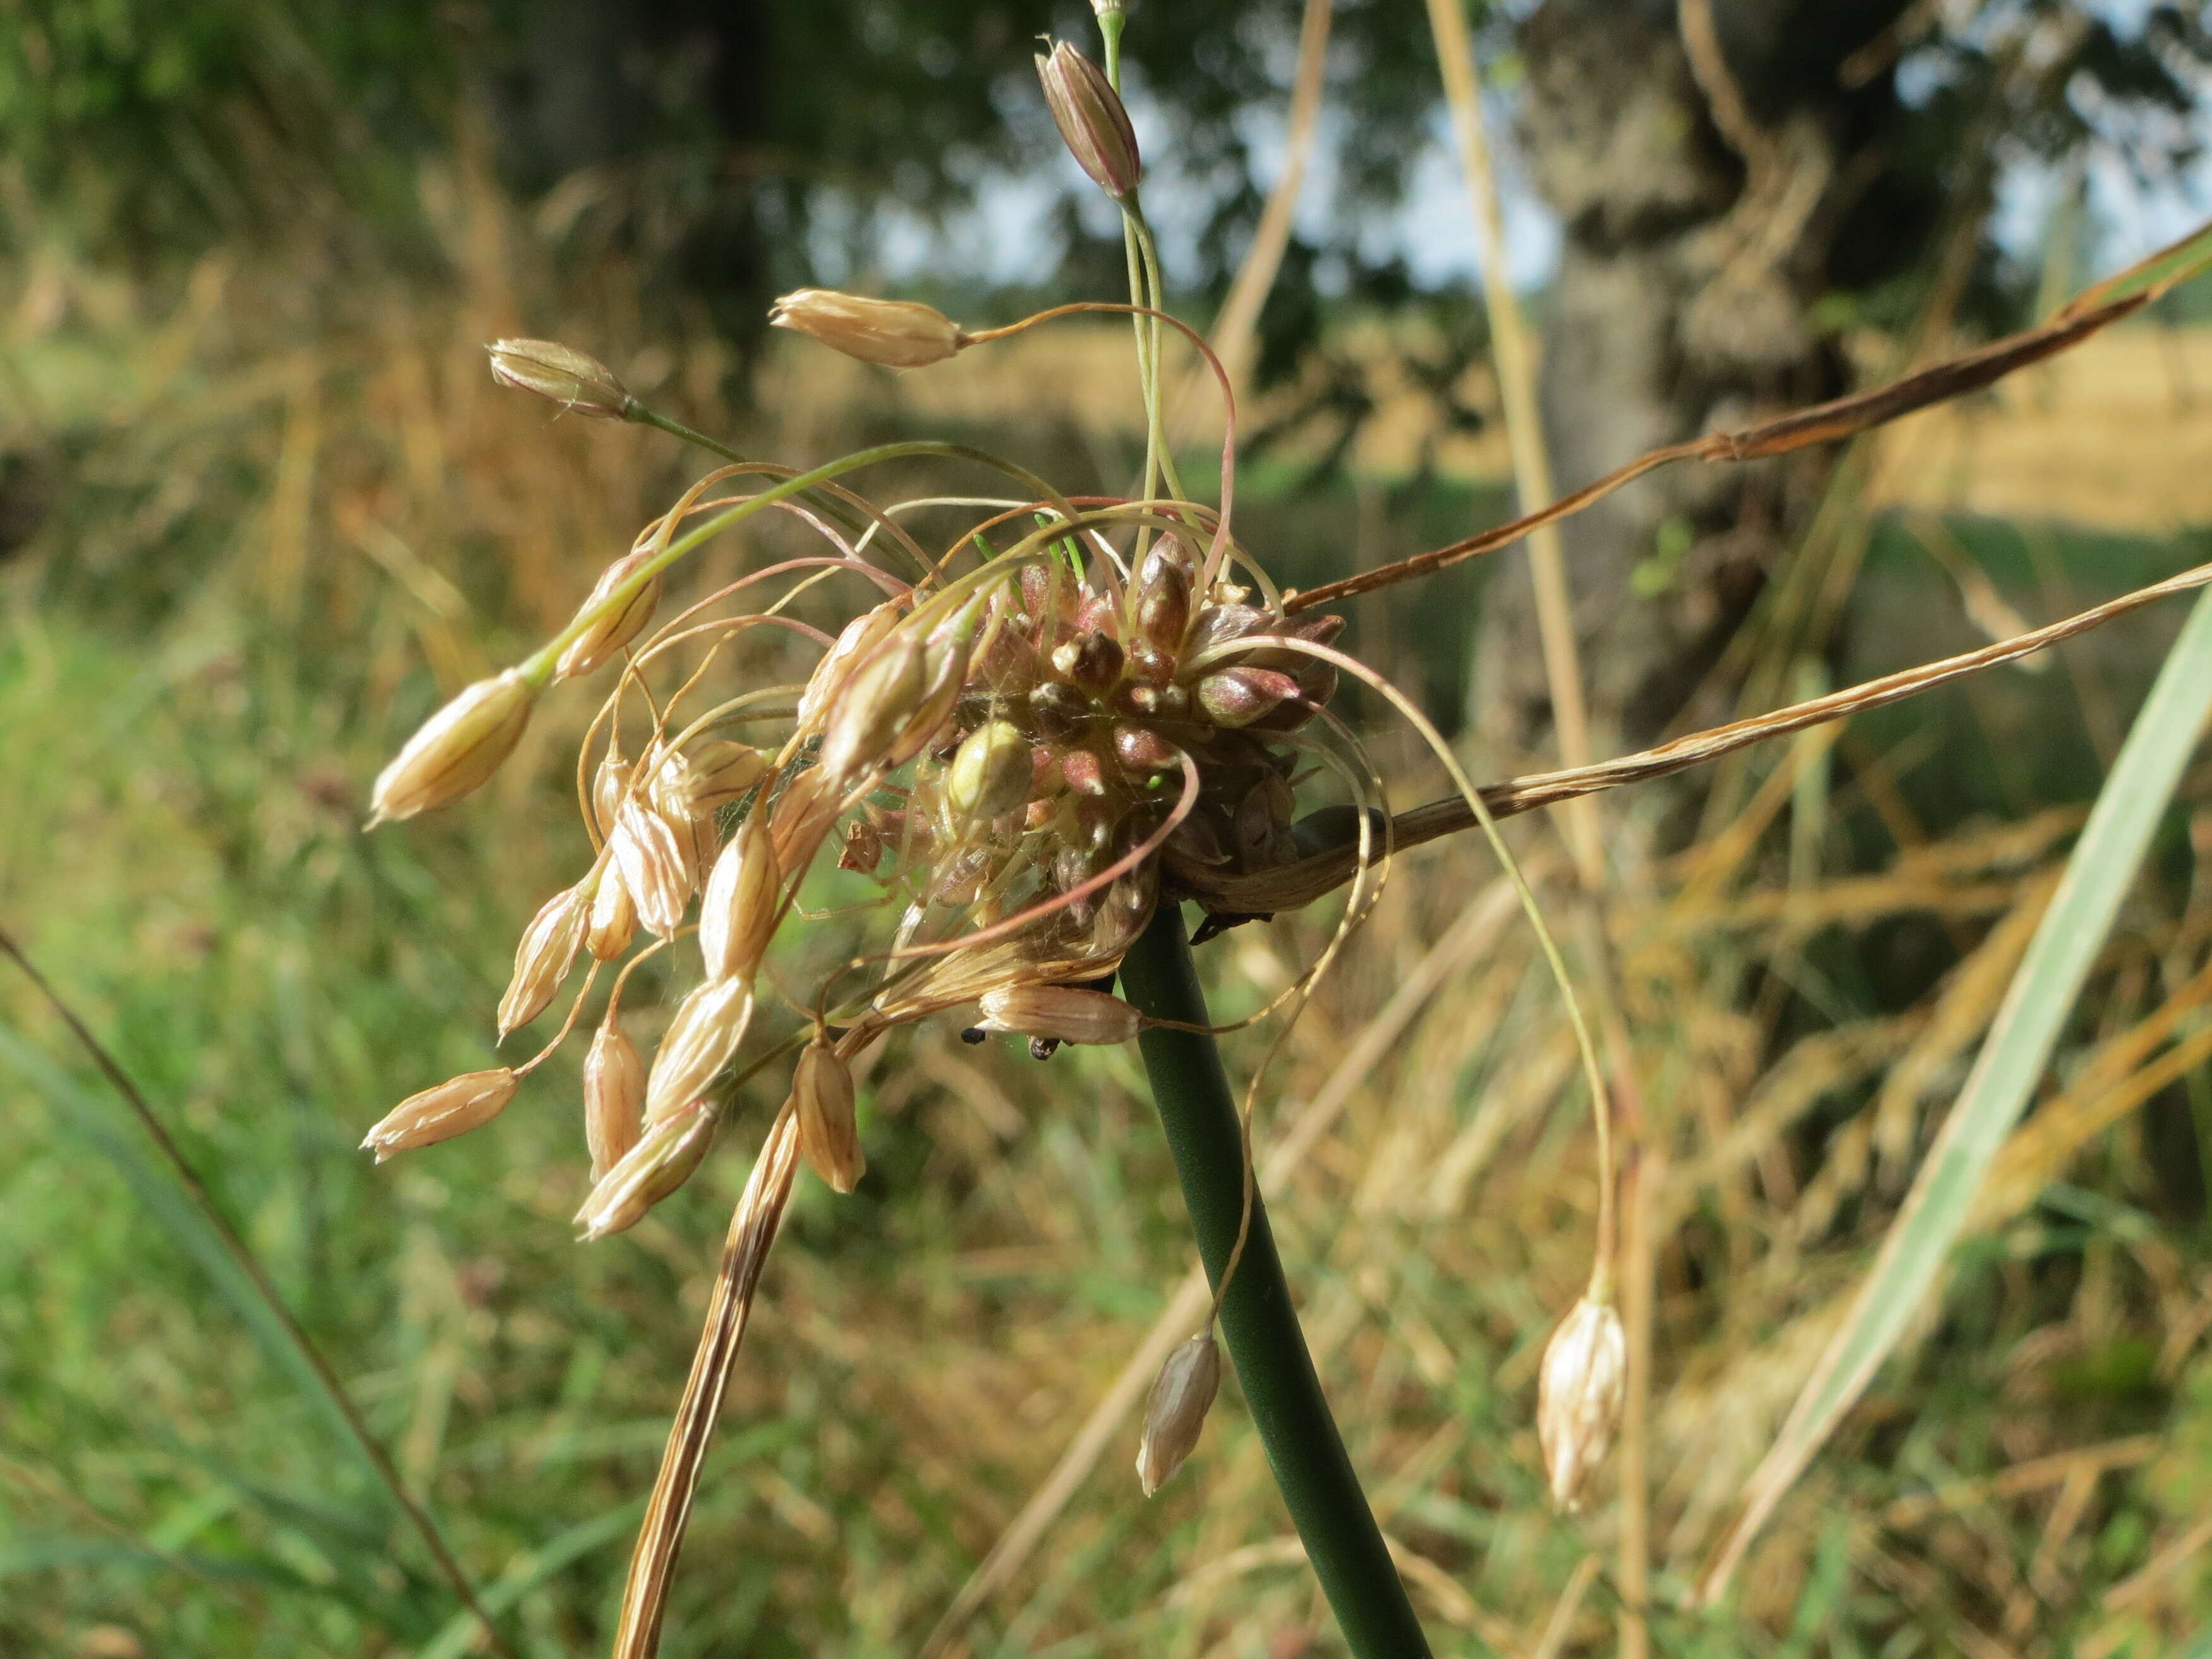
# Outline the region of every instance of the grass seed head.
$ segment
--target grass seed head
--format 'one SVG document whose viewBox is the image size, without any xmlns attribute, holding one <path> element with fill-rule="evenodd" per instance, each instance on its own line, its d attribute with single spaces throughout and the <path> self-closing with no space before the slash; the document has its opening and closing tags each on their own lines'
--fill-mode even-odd
<svg viewBox="0 0 2212 1659">
<path fill-rule="evenodd" d="M 373 1150 L 380 1164 L 395 1153 L 432 1145 L 459 1136 L 490 1121 L 512 1100 L 519 1085 L 518 1075 L 510 1068 L 500 1067 L 461 1074 L 404 1099 L 369 1131 L 362 1144 L 363 1150 Z"/>
<path fill-rule="evenodd" d="M 1218 1344 L 1210 1328 L 1180 1344 L 1165 1360 L 1147 1397 L 1146 1417 L 1135 1466 L 1144 1493 L 1149 1498 L 1179 1468 L 1194 1448 L 1218 1389 L 1221 1364 Z"/>
<path fill-rule="evenodd" d="M 1622 1322 L 1612 1305 L 1583 1297 L 1560 1323 L 1545 1350 L 1539 1376 L 1537 1424 L 1553 1503 L 1564 1512 L 1578 1510 L 1587 1483 L 1607 1455 L 1618 1424 L 1625 1388 L 1626 1346 Z"/>
<path fill-rule="evenodd" d="M 819 289 L 804 289 L 778 298 L 769 313 L 770 325 L 801 332 L 849 356 L 877 365 L 902 369 L 926 367 L 950 359 L 967 343 L 967 337 L 958 325 L 933 308 L 918 302 L 887 301 Z"/>
<path fill-rule="evenodd" d="M 466 687 L 424 723 L 378 777 L 372 790 L 370 826 L 408 817 L 450 803 L 472 792 L 492 775 L 512 751 L 526 726 L 538 691 L 514 669 Z"/>
</svg>

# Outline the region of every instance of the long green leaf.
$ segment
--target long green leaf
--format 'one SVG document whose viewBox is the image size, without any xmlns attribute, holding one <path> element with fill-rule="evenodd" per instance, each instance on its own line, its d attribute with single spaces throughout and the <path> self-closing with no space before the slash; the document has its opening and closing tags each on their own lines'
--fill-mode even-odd
<svg viewBox="0 0 2212 1659">
<path fill-rule="evenodd" d="M 1722 1592 L 1748 1543 L 1894 1347 L 1939 1277 L 1982 1179 L 2031 1098 L 2212 708 L 2212 593 L 2197 599 L 2121 750 L 1962 1090 L 1853 1303 L 1767 1454 L 1747 1482 L 1740 1513 L 1699 1583 L 1697 1599 L 1708 1603 Z"/>
</svg>

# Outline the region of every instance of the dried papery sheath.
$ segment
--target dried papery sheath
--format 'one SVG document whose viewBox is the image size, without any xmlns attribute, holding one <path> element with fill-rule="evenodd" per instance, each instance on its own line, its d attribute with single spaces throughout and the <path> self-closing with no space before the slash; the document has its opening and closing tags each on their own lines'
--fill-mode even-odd
<svg viewBox="0 0 2212 1659">
<path fill-rule="evenodd" d="M 701 902 L 699 940 L 708 976 L 713 980 L 751 975 L 773 936 L 779 920 L 780 874 L 771 833 L 763 814 L 750 816 L 714 865 Z"/>
<path fill-rule="evenodd" d="M 556 678 L 564 679 L 591 673 L 609 661 L 636 639 L 654 614 L 662 596 L 663 579 L 655 574 L 626 601 L 599 616 L 563 650 L 558 662 Z M 605 568 L 578 614 L 593 611 L 653 560 L 656 550 L 648 545 L 613 562 Z"/>
<path fill-rule="evenodd" d="M 594 959 L 604 963 L 617 957 L 628 948 L 635 934 L 637 922 L 635 905 L 617 869 L 611 864 L 602 866 L 591 906 L 586 942 Z"/>
<path fill-rule="evenodd" d="M 594 819 L 602 836 L 611 835 L 621 806 L 628 793 L 635 772 L 632 764 L 611 744 L 594 771 L 592 786 L 592 803 Z"/>
<path fill-rule="evenodd" d="M 769 314 L 770 325 L 801 332 L 851 357 L 896 369 L 927 367 L 954 356 L 969 341 L 957 324 L 930 307 L 915 302 L 886 301 L 823 289 L 804 289 L 778 298 Z"/>
<path fill-rule="evenodd" d="M 712 808 L 702 810 L 695 803 L 694 772 L 690 759 L 681 750 L 670 750 L 653 757 L 647 798 L 653 811 L 667 823 L 681 854 L 689 886 L 696 886 L 720 847 L 717 818 Z"/>
<path fill-rule="evenodd" d="M 984 993 L 980 1000 L 982 1017 L 977 1025 L 986 1031 L 1008 1032 L 1081 1044 L 1111 1044 L 1129 1042 L 1138 1035 L 1140 1017 L 1132 1006 L 1104 993 L 1061 986 L 1032 985 L 1004 987 Z"/>
<path fill-rule="evenodd" d="M 1025 803 L 1035 773 L 1032 746 L 1016 727 L 1005 720 L 987 720 L 963 741 L 945 777 L 945 801 L 957 816 L 986 818 L 998 817 Z"/>
<path fill-rule="evenodd" d="M 594 1242 L 634 1226 L 658 1203 L 681 1187 L 700 1166 L 718 1128 L 715 1113 L 705 1102 L 694 1102 L 649 1127 L 640 1140 L 597 1182 L 574 1219 L 585 1242 Z"/>
<path fill-rule="evenodd" d="M 512 669 L 466 688 L 432 716 L 414 735 L 374 781 L 368 827 L 414 816 L 464 797 L 484 782 L 511 753 L 526 725 L 538 690 Z"/>
<path fill-rule="evenodd" d="M 1621 1320 L 1612 1306 L 1583 1297 L 1562 1322 L 1548 1343 L 1540 1368 L 1537 1422 L 1552 1499 L 1558 1509 L 1570 1513 L 1579 1508 L 1584 1486 L 1607 1456 L 1618 1424 L 1625 1388 L 1626 1346 Z"/>
<path fill-rule="evenodd" d="M 696 988 L 681 1005 L 653 1059 L 647 1082 L 646 1115 L 648 1125 L 660 1121 L 695 1101 L 736 1052 L 751 1018 L 754 1004 L 752 987 L 747 979 L 728 978 L 709 981 Z"/>
<path fill-rule="evenodd" d="M 410 1097 L 398 1104 L 370 1130 L 362 1144 L 364 1150 L 374 1150 L 380 1164 L 395 1153 L 432 1145 L 466 1133 L 494 1118 L 513 1099 L 520 1082 L 514 1070 L 501 1067 L 462 1074 Z"/>
<path fill-rule="evenodd" d="M 741 799 L 756 787 L 767 770 L 767 763 L 758 750 L 745 744 L 719 738 L 700 745 L 690 756 L 689 805 L 694 813 L 712 812 Z"/>
<path fill-rule="evenodd" d="M 512 977 L 498 1008 L 499 1038 L 536 1018 L 550 1002 L 566 977 L 584 939 L 590 912 L 590 895 L 581 884 L 563 890 L 546 902 L 526 929 L 517 947 Z"/>
<path fill-rule="evenodd" d="M 848 1194 L 866 1171 L 866 1159 L 858 1138 L 853 1079 L 844 1060 L 826 1043 L 817 1041 L 803 1050 L 795 1067 L 793 1096 L 799 1119 L 801 1152 L 811 1166 L 837 1193 Z"/>
<path fill-rule="evenodd" d="M 553 341 L 517 338 L 499 340 L 486 347 L 494 377 L 504 384 L 543 397 L 574 413 L 597 418 L 625 419 L 634 399 L 611 369 L 592 356 Z"/>
<path fill-rule="evenodd" d="M 586 1139 L 592 1160 L 592 1177 L 595 1182 L 625 1156 L 639 1139 L 646 1080 L 643 1061 L 635 1046 L 611 1017 L 598 1028 L 582 1065 Z"/>
<path fill-rule="evenodd" d="M 858 664 L 829 708 L 818 764 L 829 781 L 841 787 L 856 781 L 883 757 L 917 711 L 925 690 L 923 645 L 910 629 L 885 639 Z"/>
<path fill-rule="evenodd" d="M 1136 1465 L 1144 1494 L 1149 1498 L 1176 1471 L 1194 1448 L 1218 1389 L 1221 1368 L 1218 1347 L 1210 1328 L 1178 1346 L 1165 1360 L 1147 1397 L 1146 1417 Z"/>
<path fill-rule="evenodd" d="M 680 927 L 696 876 L 671 826 L 647 802 L 633 798 L 620 806 L 610 844 L 614 866 L 644 926 L 659 937 L 668 938 Z"/>
<path fill-rule="evenodd" d="M 1036 63 L 1048 107 L 1066 146 L 1087 175 L 1111 197 L 1119 199 L 1131 194 L 1141 179 L 1141 161 L 1135 136 L 1126 109 L 1101 66 L 1065 41 L 1055 43 L 1049 56 L 1036 56 Z"/>
</svg>

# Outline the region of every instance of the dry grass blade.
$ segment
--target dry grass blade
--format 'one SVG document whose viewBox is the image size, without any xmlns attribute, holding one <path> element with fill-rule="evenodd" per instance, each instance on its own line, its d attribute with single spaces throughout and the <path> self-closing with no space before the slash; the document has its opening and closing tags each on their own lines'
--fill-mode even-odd
<svg viewBox="0 0 2212 1659">
<path fill-rule="evenodd" d="M 1656 468 L 1682 459 L 1738 462 L 1772 457 L 1820 443 L 1842 440 L 1988 386 L 2008 374 L 2063 351 L 2142 307 L 2212 264 L 2212 225 L 2208 225 L 2076 300 L 2048 322 L 1886 384 L 1735 431 L 1717 433 L 1653 450 L 1542 508 L 1457 543 L 1284 597 L 1286 616 L 1397 584 L 1504 547 L 1538 529 L 1572 515 Z"/>
<path fill-rule="evenodd" d="M 2081 635 L 2152 603 L 2212 583 L 2212 565 L 2198 566 L 2047 626 L 1974 651 L 1919 665 L 1774 711 L 1686 736 L 1654 748 L 1581 768 L 1525 776 L 1485 787 L 1480 793 L 1493 817 L 1504 818 L 1602 790 L 1646 781 L 1705 763 L 1759 741 L 1880 708 Z M 1267 913 L 1303 906 L 1351 878 L 1358 858 L 1350 841 L 1337 848 L 1256 874 L 1219 875 L 1189 867 L 1176 872 L 1186 890 L 1212 908 L 1228 912 Z M 1389 840 L 1398 852 L 1474 826 L 1475 818 L 1463 800 L 1453 797 L 1394 817 Z"/>
<path fill-rule="evenodd" d="M 798 1127 L 795 1115 L 787 1110 L 778 1117 L 762 1149 L 732 1218 L 705 1323 L 632 1559 L 613 1652 L 614 1659 L 650 1659 L 658 1648 L 665 1601 L 712 1431 L 744 1337 L 757 1285 L 790 1193 L 797 1166 Z"/>
<path fill-rule="evenodd" d="M 2212 598 L 2200 599 L 2168 657 L 2091 816 L 1974 1065 L 1839 1329 L 1827 1344 L 1771 1448 L 1744 1486 L 1738 1515 L 1698 1581 L 1694 1598 L 1707 1604 L 1723 1593 L 1749 1543 L 1898 1342 L 1941 1272 L 1979 1190 L 2039 1081 L 2212 708 Z"/>
</svg>

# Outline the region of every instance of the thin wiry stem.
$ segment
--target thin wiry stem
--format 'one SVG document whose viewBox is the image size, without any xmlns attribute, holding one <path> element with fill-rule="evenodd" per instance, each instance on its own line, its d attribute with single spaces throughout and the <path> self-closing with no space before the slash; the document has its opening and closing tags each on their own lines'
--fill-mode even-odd
<svg viewBox="0 0 2212 1659">
<path fill-rule="evenodd" d="M 0 927 L 0 951 L 25 975 L 134 1115 L 184 1191 L 314 1377 L 381 1484 L 428 1549 L 440 1574 L 480 1626 L 488 1646 L 504 1659 L 517 1659 L 427 1510 L 410 1495 L 396 1467 L 326 1359 L 289 1309 L 260 1262 L 234 1227 L 136 1082 L 32 962 L 9 932 Z"/>
</svg>

